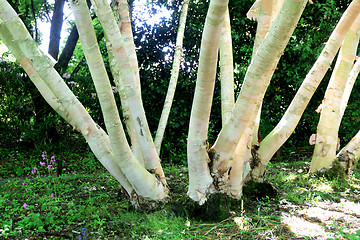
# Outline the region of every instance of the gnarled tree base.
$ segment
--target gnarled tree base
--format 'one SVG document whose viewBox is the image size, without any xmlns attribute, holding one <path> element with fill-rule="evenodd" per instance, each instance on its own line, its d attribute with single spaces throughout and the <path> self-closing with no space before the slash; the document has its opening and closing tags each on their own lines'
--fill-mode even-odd
<svg viewBox="0 0 360 240">
<path fill-rule="evenodd" d="M 334 160 L 334 161 L 330 167 L 331 168 L 326 169 L 324 168 L 320 170 L 315 173 L 316 176 L 322 176 L 326 178 L 331 180 L 332 179 L 347 180 L 348 178 L 347 171 L 342 164 L 342 163 L 337 160 Z"/>
</svg>

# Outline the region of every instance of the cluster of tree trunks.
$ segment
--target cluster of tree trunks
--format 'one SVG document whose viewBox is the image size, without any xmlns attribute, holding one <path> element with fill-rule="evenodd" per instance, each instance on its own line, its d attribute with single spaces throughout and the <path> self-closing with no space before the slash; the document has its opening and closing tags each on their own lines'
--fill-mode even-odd
<svg viewBox="0 0 360 240">
<path fill-rule="evenodd" d="M 339 127 L 355 80 L 360 70 L 356 55 L 359 39 L 360 17 L 360 0 L 353 0 L 338 23 L 315 63 L 307 75 L 282 118 L 274 129 L 261 142 L 258 136 L 262 101 L 278 63 L 308 1 L 304 0 L 257 0 L 248 13 L 248 17 L 257 21 L 257 29 L 252 58 L 236 102 L 234 94 L 234 76 L 230 19 L 227 0 L 211 0 L 203 29 L 196 85 L 189 126 L 187 149 L 189 176 L 188 196 L 201 205 L 214 193 L 226 194 L 237 199 L 241 198 L 243 185 L 251 179 L 260 182 L 264 180 L 266 167 L 273 156 L 290 136 L 297 125 L 306 107 L 339 50 L 338 59 L 322 103 L 313 157 L 310 169 L 312 173 L 325 171 L 333 166 L 337 159 L 347 172 L 353 171 L 360 154 L 359 132 L 336 156 Z M 153 141 L 146 118 L 141 96 L 139 68 L 135 48 L 127 0 L 113 0 L 111 5 L 105 0 L 69 0 L 77 24 L 71 31 L 64 49 L 58 58 L 63 15 L 64 0 L 55 0 L 49 50 L 51 57 L 41 51 L 16 13 L 6 0 L 0 0 L 0 38 L 8 47 L 29 76 L 43 97 L 51 107 L 84 136 L 94 154 L 109 172 L 118 180 L 133 202 L 135 206 L 145 208 L 166 200 L 169 191 L 160 162 L 160 149 L 175 90 L 179 69 L 189 0 L 184 0 L 180 19 L 172 72 L 168 92 L 156 136 Z M 67 66 L 79 38 L 97 92 L 105 123 L 106 131 L 97 125 L 61 77 Z M 218 63 L 220 65 L 221 85 L 222 128 L 213 146 L 209 147 L 208 138 L 208 129 Z M 102 26 L 109 56 L 111 72 L 118 90 L 122 108 L 122 120 L 117 108 L 111 84 L 102 58 L 89 9 L 91 3 Z"/>
</svg>

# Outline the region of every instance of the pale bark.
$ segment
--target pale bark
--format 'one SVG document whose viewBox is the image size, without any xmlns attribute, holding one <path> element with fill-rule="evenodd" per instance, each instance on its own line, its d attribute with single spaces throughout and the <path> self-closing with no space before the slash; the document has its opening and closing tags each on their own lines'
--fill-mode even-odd
<svg viewBox="0 0 360 240">
<path fill-rule="evenodd" d="M 75 4 L 71 2 L 72 11 L 73 11 L 83 50 L 93 79 L 103 114 L 105 125 L 108 132 L 113 153 L 118 160 L 119 158 L 119 165 L 126 177 L 138 192 L 142 196 L 147 197 L 147 195 L 143 195 L 145 189 L 148 188 L 157 193 L 157 195 L 162 197 L 165 195 L 163 186 L 157 182 L 156 178 L 145 170 L 143 166 L 139 164 L 135 157 L 132 153 L 127 141 L 122 125 L 108 76 L 102 58 L 93 27 L 91 17 L 85 0 L 80 0 Z"/>
<path fill-rule="evenodd" d="M 338 58 L 322 103 L 322 108 L 317 130 L 316 144 L 314 150 L 310 168 L 310 172 L 314 173 L 314 172 L 326 170 L 330 168 L 336 158 L 336 153 L 338 142 L 338 132 L 341 121 L 341 105 L 346 83 L 349 77 L 350 72 L 354 62 L 359 41 L 359 35 L 357 34 L 360 26 L 360 17 L 358 16 L 356 20 L 346 35 L 339 53 Z"/>
<path fill-rule="evenodd" d="M 269 30 L 273 22 L 272 15 L 274 7 L 274 0 L 261 0 L 258 5 L 258 8 L 255 10 L 250 9 L 250 11 L 258 11 L 256 18 L 257 22 L 257 28 L 256 33 L 253 50 L 253 56 L 255 55 L 259 47 Z"/>
<path fill-rule="evenodd" d="M 234 85 L 234 75 L 232 45 L 231 29 L 229 11 L 227 8 L 225 15 L 222 33 L 220 40 L 220 45 L 219 49 L 220 53 L 220 72 L 221 94 L 221 108 L 222 126 L 226 123 L 231 114 L 232 109 L 234 105 L 235 100 Z"/>
<path fill-rule="evenodd" d="M 338 153 L 337 158 L 342 166 L 346 169 L 348 174 L 351 174 L 356 168 L 358 161 L 360 157 L 360 130 L 345 147 Z"/>
<path fill-rule="evenodd" d="M 55 62 L 40 50 L 35 42 L 31 37 L 26 28 L 18 17 L 16 13 L 5 0 L 0 0 L 0 38 L 7 46 L 15 57 L 20 63 L 30 78 L 43 96 L 55 111 L 59 114 L 83 135 L 99 160 L 107 169 L 120 183 L 127 191 L 131 196 L 133 193 L 133 188 L 127 180 L 117 164 L 111 150 L 109 138 L 103 130 L 94 122 L 81 104 L 55 70 L 52 68 Z"/>
<path fill-rule="evenodd" d="M 282 0 L 259 0 L 258 4 L 255 3 L 253 7 L 252 7 L 247 14 L 249 18 L 252 10 L 256 13 L 252 19 L 257 19 L 257 30 L 256 32 L 252 57 L 256 54 L 259 47 L 269 30 L 281 8 Z M 245 134 L 242 138 L 249 137 L 249 143 L 245 145 L 246 147 L 245 149 L 237 148 L 241 151 L 251 151 L 252 147 L 259 146 L 260 140 L 258 136 L 260 121 L 261 112 L 262 106 L 262 101 L 258 110 L 257 117 L 253 125 L 246 127 L 252 129 L 251 133 L 247 130 L 244 132 L 249 132 L 250 134 Z M 245 159 L 244 162 L 246 164 L 251 161 L 249 159 Z M 250 145 L 250 149 L 247 149 L 248 145 Z M 246 155 L 251 156 L 250 153 Z"/>
<path fill-rule="evenodd" d="M 141 93 L 140 78 L 138 64 L 137 56 L 135 46 L 133 39 L 133 34 L 131 26 L 131 22 L 129 10 L 129 6 L 127 0 L 112 0 L 112 6 L 113 10 L 117 13 L 117 18 L 118 26 L 125 44 L 125 47 L 129 56 L 132 68 L 136 75 L 137 83 L 136 87 L 138 87 Z"/>
<path fill-rule="evenodd" d="M 276 17 L 280 11 L 282 6 L 284 2 L 284 0 L 273 0 L 273 5 L 271 18 L 272 20 L 272 22 L 274 22 Z"/>
<path fill-rule="evenodd" d="M 222 129 L 216 142 L 210 151 L 213 162 L 213 173 L 216 178 L 221 178 L 223 174 L 227 174 L 231 165 L 233 153 L 242 135 L 247 127 L 253 125 L 260 105 L 270 81 L 272 75 L 289 39 L 293 32 L 305 6 L 307 1 L 290 0 L 285 2 L 277 18 L 260 46 L 249 67 L 244 80 L 244 83 L 229 120 Z"/>
<path fill-rule="evenodd" d="M 105 35 L 106 40 L 106 44 L 108 52 L 111 71 L 120 96 L 122 113 L 123 113 L 123 120 L 126 126 L 127 132 L 130 138 L 131 144 L 131 148 L 137 160 L 143 165 L 145 165 L 139 140 L 136 133 L 135 124 L 133 117 L 130 112 L 129 107 L 128 100 L 125 93 L 125 87 L 122 79 L 121 78 L 120 67 L 118 63 L 114 57 L 110 42 Z M 126 0 L 113 0 L 111 5 L 113 10 L 116 14 L 115 14 L 119 29 L 122 35 L 123 40 L 129 55 L 131 65 L 136 75 L 136 86 L 138 89 L 137 91 L 141 92 L 140 83 L 140 79 L 137 59 L 131 26 L 131 22 L 129 14 L 129 8 L 128 4 Z"/>
<path fill-rule="evenodd" d="M 300 119 L 309 101 L 329 67 L 335 56 L 347 32 L 355 20 L 360 10 L 360 0 L 354 0 L 349 6 L 330 37 L 321 54 L 310 71 L 307 75 L 301 86 L 281 120 L 265 139 L 261 142 L 260 147 L 257 152 L 258 156 L 256 163 L 255 169 L 252 170 L 252 175 L 255 180 L 260 181 L 262 180 L 267 165 L 271 158 L 276 152 L 291 135 Z"/>
<path fill-rule="evenodd" d="M 182 55 L 183 41 L 185 29 L 188 10 L 189 0 L 185 0 L 183 4 L 180 17 L 175 49 L 174 57 L 170 80 L 162 112 L 159 122 L 154 142 L 158 154 L 160 155 L 161 144 L 163 139 L 164 134 L 170 112 L 173 100 L 175 93 L 177 82 L 179 74 L 180 64 Z"/>
<path fill-rule="evenodd" d="M 244 184 L 244 180 L 246 180 L 249 173 L 250 166 L 251 152 L 253 148 L 259 145 L 259 140 L 258 135 L 261 111 L 261 104 L 260 104 L 255 121 L 249 124 L 246 128 L 237 145 L 232 158 L 231 169 L 230 173 L 224 172 L 220 179 L 217 180 L 218 184 L 217 187 L 220 192 L 227 192 L 227 194 L 235 198 L 240 199 L 242 195 L 242 188 Z M 257 26 L 257 30 L 255 38 L 252 57 L 254 57 L 261 43 L 269 30 L 274 19 L 272 17 L 274 5 L 273 0 L 269 1 L 257 1 L 248 12 L 247 16 L 252 19 L 256 19 L 258 23 Z M 230 117 L 232 108 L 228 114 L 227 119 Z"/>
<path fill-rule="evenodd" d="M 344 92 L 341 103 L 340 112 L 341 118 L 343 117 L 345 110 L 347 106 L 348 101 L 350 97 L 350 95 L 356 80 L 358 75 L 359 75 L 360 69 L 360 58 L 357 57 L 357 59 L 350 73 L 347 81 L 345 87 Z"/>
<path fill-rule="evenodd" d="M 250 11 L 255 11 L 256 15 L 252 18 L 257 20 L 257 32 L 256 32 L 253 50 L 253 58 L 256 53 L 259 47 L 269 30 L 280 10 L 283 2 L 283 0 L 273 0 L 263 1 L 259 0 L 258 6 L 253 6 L 257 9 L 251 8 L 247 15 L 250 17 Z M 259 147 L 260 141 L 259 135 L 260 117 L 261 119 L 262 101 L 259 107 L 258 112 L 254 123 L 249 125 L 241 138 L 241 143 L 246 141 L 243 139 L 248 139 L 246 143 L 242 145 L 238 146 L 236 151 L 247 152 L 243 154 L 246 158 L 244 160 L 244 181 L 249 173 L 248 169 L 250 169 L 251 155 L 250 153 L 254 147 L 255 148 Z"/>
<path fill-rule="evenodd" d="M 105 35 L 107 51 L 109 59 L 109 63 L 110 69 L 120 97 L 121 107 L 122 112 L 123 116 L 123 121 L 125 125 L 130 139 L 131 145 L 131 149 L 136 159 L 140 162 L 142 166 L 145 166 L 141 148 L 136 132 L 133 119 L 129 110 L 129 108 L 126 94 L 125 93 L 125 89 L 121 75 L 119 71 L 120 68 L 118 62 L 115 60 L 111 45 L 106 36 Z"/>
<path fill-rule="evenodd" d="M 19 61 L 32 79 L 40 88 L 43 94 L 61 115 L 76 129 L 82 133 L 95 155 L 102 163 L 119 181 L 133 199 L 137 198 L 136 193 L 148 200 L 160 200 L 164 199 L 166 195 L 164 187 L 150 174 L 143 168 L 134 167 L 133 161 L 127 158 L 128 151 L 125 146 L 117 146 L 121 152 L 122 160 L 114 157 L 108 136 L 91 118 L 85 109 L 58 74 L 53 67 L 55 62 L 41 51 L 29 34 L 17 15 L 6 1 L 0 0 L 0 36 L 2 40 L 9 48 L 13 54 Z M 128 182 L 127 179 L 131 181 L 133 185 Z M 126 172 L 126 179 L 123 173 Z"/>
<path fill-rule="evenodd" d="M 228 195 L 234 197 L 232 198 L 240 199 L 242 195 L 242 189 L 246 178 L 249 172 L 250 165 L 249 164 L 249 160 L 251 156 L 251 134 L 252 128 L 247 128 L 244 132 L 242 136 L 234 153 L 233 158 L 231 165 L 231 169 L 230 173 L 223 173 L 222 178 L 218 180 L 218 185 L 219 191 L 223 192 L 227 192 Z"/>
<path fill-rule="evenodd" d="M 137 77 L 130 60 L 131 53 L 129 53 L 121 34 L 111 9 L 107 1 L 105 0 L 94 0 L 92 2 L 96 13 L 101 23 L 107 38 L 111 45 L 112 51 L 114 55 L 114 59 L 119 63 L 121 78 L 123 81 L 125 93 L 130 112 L 133 118 L 138 139 L 140 143 L 146 168 L 155 173 L 163 184 L 166 184 L 165 177 L 161 166 L 159 157 L 156 151 L 146 118 L 141 98 L 141 94 L 137 85 Z"/>
<path fill-rule="evenodd" d="M 187 150 L 189 174 L 189 185 L 188 194 L 190 198 L 202 205 L 206 200 L 208 194 L 212 192 L 212 179 L 208 165 L 209 159 L 207 151 L 207 136 L 209 121 L 211 107 L 215 82 L 218 53 L 220 38 L 225 14 L 227 7 L 228 1 L 218 0 L 211 0 L 208 12 L 206 18 L 202 37 L 197 78 L 194 98 L 191 113 L 188 138 Z"/>
</svg>

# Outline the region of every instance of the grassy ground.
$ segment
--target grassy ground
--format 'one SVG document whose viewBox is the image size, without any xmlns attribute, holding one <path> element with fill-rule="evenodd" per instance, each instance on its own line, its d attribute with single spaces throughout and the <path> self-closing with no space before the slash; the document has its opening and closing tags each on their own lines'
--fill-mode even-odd
<svg viewBox="0 0 360 240">
<path fill-rule="evenodd" d="M 172 193 L 170 201 L 163 209 L 149 213 L 141 213 L 134 210 L 127 199 L 119 192 L 119 185 L 90 154 L 81 156 L 67 153 L 60 156 L 55 156 L 55 162 L 51 161 L 51 155 L 36 153 L 30 159 L 18 153 L 12 153 L 0 161 L 0 238 L 15 239 L 192 239 L 360 239 L 360 174 L 356 173 L 347 183 L 335 178 L 331 180 L 307 174 L 309 163 L 297 156 L 298 162 L 271 162 L 267 173 L 269 182 L 280 192 L 275 198 L 257 194 L 255 189 L 244 188 L 245 196 L 241 201 L 231 201 L 226 218 L 214 221 L 200 219 L 191 214 L 189 202 L 186 198 L 187 178 L 186 166 L 165 165 L 164 167 Z M 61 159 L 63 163 L 64 173 L 60 178 L 55 175 L 56 167 Z M 288 153 L 287 158 L 295 157 Z"/>
</svg>

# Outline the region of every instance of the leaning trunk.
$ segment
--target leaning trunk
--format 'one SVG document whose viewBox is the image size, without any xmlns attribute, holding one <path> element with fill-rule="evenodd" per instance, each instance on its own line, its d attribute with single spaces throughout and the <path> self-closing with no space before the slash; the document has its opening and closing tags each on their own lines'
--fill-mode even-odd
<svg viewBox="0 0 360 240">
<path fill-rule="evenodd" d="M 257 153 L 257 157 L 255 160 L 254 168 L 252 171 L 252 176 L 254 180 L 259 181 L 263 180 L 266 167 L 272 157 L 290 136 L 297 125 L 306 107 L 329 67 L 339 49 L 341 44 L 344 39 L 345 35 L 352 25 L 360 11 L 360 0 L 354 0 L 350 5 L 339 22 L 326 44 L 322 52 L 303 82 L 284 115 L 277 125 L 266 137 L 261 143 Z"/>
<path fill-rule="evenodd" d="M 325 171 L 331 167 L 336 157 L 336 153 L 338 142 L 338 132 L 342 116 L 341 111 L 341 105 L 345 89 L 346 83 L 349 78 L 349 74 L 353 65 L 356 55 L 359 39 L 358 31 L 360 26 L 360 17 L 358 17 L 346 35 L 339 54 L 338 59 L 323 100 L 321 107 L 321 114 L 317 129 L 316 139 L 316 143 L 311 163 L 310 172 Z"/>
<path fill-rule="evenodd" d="M 230 118 L 222 129 L 216 142 L 209 152 L 213 162 L 212 171 L 215 179 L 222 179 L 215 182 L 220 182 L 227 181 L 231 168 L 234 152 L 239 142 L 240 138 L 248 127 L 252 128 L 256 119 L 259 107 L 270 81 L 272 75 L 289 39 L 295 28 L 305 6 L 307 1 L 301 1 L 291 0 L 285 2 L 281 10 L 276 19 L 252 60 L 245 77 L 244 83 L 233 110 Z M 228 184 L 225 182 L 221 186 Z M 221 189 L 221 191 L 226 191 L 226 189 Z"/>
</svg>

